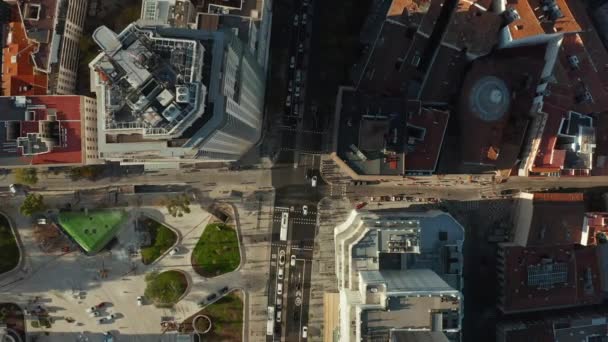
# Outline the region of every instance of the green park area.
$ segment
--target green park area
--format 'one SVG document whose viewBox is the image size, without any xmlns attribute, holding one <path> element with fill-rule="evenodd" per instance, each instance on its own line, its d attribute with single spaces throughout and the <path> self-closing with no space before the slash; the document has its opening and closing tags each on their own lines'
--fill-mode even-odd
<svg viewBox="0 0 608 342">
<path fill-rule="evenodd" d="M 170 248 L 174 245 L 177 239 L 177 235 L 170 229 L 164 225 L 150 218 L 143 218 L 138 221 L 138 225 L 142 226 L 149 232 L 151 239 L 151 243 L 149 246 L 141 248 L 142 262 L 147 265 L 155 261 Z"/>
<path fill-rule="evenodd" d="M 117 233 L 122 223 L 126 222 L 127 216 L 127 212 L 116 210 L 96 210 L 98 211 L 80 212 L 63 212 L 59 214 L 59 222 L 64 231 L 71 237 L 88 253 L 95 253 L 100 251 Z"/>
<path fill-rule="evenodd" d="M 13 234 L 9 223 L 5 216 L 0 214 L 0 274 L 11 270 L 16 267 L 19 261 L 20 253 L 18 248 L 17 243 Z"/>
<path fill-rule="evenodd" d="M 153 272 L 146 275 L 146 287 L 144 292 L 144 296 L 153 302 L 157 307 L 171 307 L 178 301 L 185 292 L 188 286 L 188 282 L 184 274 L 178 271 L 172 271 L 174 270 L 160 273 Z"/>
<path fill-rule="evenodd" d="M 211 277 L 216 276 L 236 270 L 240 263 L 240 255 L 238 237 L 234 228 L 224 224 L 208 224 L 205 228 L 192 254 L 192 264 L 196 272 L 201 275 L 207 277 Z"/>
<path fill-rule="evenodd" d="M 198 315 L 206 315 L 211 321 L 211 327 L 210 331 L 202 336 L 204 341 L 242 341 L 243 319 L 243 306 L 242 293 L 239 291 L 235 291 L 221 298 L 215 302 L 207 306 L 202 310 L 184 321 L 184 327 L 196 327 L 198 331 L 206 331 L 209 323 L 205 320 L 194 320 Z"/>
</svg>

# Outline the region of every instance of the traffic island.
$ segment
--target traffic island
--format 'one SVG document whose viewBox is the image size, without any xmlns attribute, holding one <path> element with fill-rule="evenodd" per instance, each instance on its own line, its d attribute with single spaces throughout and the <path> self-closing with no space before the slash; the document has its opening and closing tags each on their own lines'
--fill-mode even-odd
<svg viewBox="0 0 608 342">
<path fill-rule="evenodd" d="M 127 220 L 128 216 L 126 212 L 121 210 L 104 210 L 86 211 L 82 212 L 61 212 L 58 216 L 60 226 L 66 233 L 73 240 L 88 254 L 94 254 L 98 252 L 108 244 L 115 236 L 121 227 Z"/>
<path fill-rule="evenodd" d="M 174 231 L 157 221 L 145 216 L 137 220 L 136 230 L 141 231 L 143 236 L 146 236 L 146 243 L 143 244 L 147 247 L 142 247 L 141 250 L 142 263 L 148 265 L 156 261 L 160 257 L 176 243 L 178 236 Z"/>
<path fill-rule="evenodd" d="M 143 295 L 148 299 L 153 302 L 156 307 L 171 307 L 177 303 L 184 295 L 188 287 L 188 281 L 185 274 L 180 271 L 174 270 L 158 273 L 154 272 L 146 275 L 146 288 Z"/>
<path fill-rule="evenodd" d="M 206 277 L 213 277 L 234 271 L 239 267 L 241 259 L 238 238 L 236 230 L 230 226 L 220 223 L 214 223 L 206 226 L 192 254 L 191 262 L 194 269 L 199 275 Z"/>
<path fill-rule="evenodd" d="M 198 331 L 207 326 L 205 320 L 198 318 L 202 316 L 208 317 L 210 321 L 210 328 L 204 335 L 204 341 L 243 341 L 243 295 L 242 291 L 234 291 L 211 304 L 195 314 L 184 320 L 180 326 L 180 332 L 185 333 L 190 333 Z"/>
<path fill-rule="evenodd" d="M 8 218 L 2 214 L 0 214 L 0 274 L 13 270 L 19 264 L 20 256 L 19 248 Z"/>
</svg>

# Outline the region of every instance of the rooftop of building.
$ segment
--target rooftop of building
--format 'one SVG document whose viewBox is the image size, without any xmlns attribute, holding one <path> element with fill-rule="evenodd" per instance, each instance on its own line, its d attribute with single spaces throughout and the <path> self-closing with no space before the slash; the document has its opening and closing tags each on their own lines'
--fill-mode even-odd
<svg viewBox="0 0 608 342">
<path fill-rule="evenodd" d="M 265 0 L 247 0 L 249 1 L 241 0 L 200 0 L 198 8 L 202 13 L 219 14 L 229 14 L 252 18 L 253 19 L 261 19 L 262 13 L 263 13 L 262 8 Z"/>
<path fill-rule="evenodd" d="M 568 194 L 570 193 L 535 193 L 533 201 L 533 212 L 530 229 L 528 237 L 527 246 L 552 245 L 572 244 L 580 242 L 583 226 L 583 222 L 586 210 L 586 206 L 584 200 L 584 195 L 580 193 Z"/>
<path fill-rule="evenodd" d="M 18 6 L 11 6 L 11 19 L 7 26 L 8 30 L 6 38 L 6 44 L 2 52 L 2 96 L 9 96 L 32 95 L 43 95 L 47 93 L 48 79 L 46 74 L 36 71 L 34 62 L 30 54 L 35 52 L 37 45 L 29 40 L 26 35 L 25 28 L 19 14 Z"/>
<path fill-rule="evenodd" d="M 532 36 L 544 33 L 555 33 L 578 32 L 581 28 L 569 8 L 565 0 L 523 0 L 521 1 L 507 0 L 507 8 L 515 9 L 521 18 L 514 21 L 508 26 L 513 39 L 518 39 Z"/>
<path fill-rule="evenodd" d="M 187 27 L 190 22 L 193 18 L 194 7 L 189 0 L 145 0 L 142 4 L 142 10 L 140 18 L 144 23 L 151 22 L 158 22 L 165 23 L 173 27 Z"/>
<path fill-rule="evenodd" d="M 474 2 L 467 0 L 459 0 L 450 18 L 450 21 L 446 28 L 444 36 L 442 38 L 442 44 L 458 51 L 465 51 L 469 54 L 476 57 L 488 54 L 498 44 L 499 32 L 503 23 L 503 18 L 498 14 L 492 11 L 488 11 L 489 7 L 485 7 L 478 2 Z"/>
<path fill-rule="evenodd" d="M 389 342 L 450 342 L 444 333 L 439 331 L 419 331 L 397 330 L 391 330 Z"/>
<path fill-rule="evenodd" d="M 378 303 L 382 303 L 382 309 L 369 307 L 361 313 L 361 318 L 363 331 L 362 335 L 370 337 L 385 334 L 391 329 L 425 329 L 438 331 L 451 330 L 456 331 L 460 329 L 460 319 L 461 297 L 460 293 L 449 285 L 434 272 L 428 269 L 411 269 L 413 270 L 390 271 L 369 271 L 359 272 L 366 296 L 365 304 L 377 303 L 373 301 L 381 292 L 382 298 L 386 298 L 383 303 L 380 297 Z"/>
<path fill-rule="evenodd" d="M 496 50 L 492 54 L 475 60 L 465 78 L 457 110 L 461 128 L 461 149 L 462 159 L 465 164 L 491 165 L 500 170 L 511 170 L 517 161 L 530 119 L 528 114 L 531 110 L 533 99 L 545 65 L 546 45 L 537 45 Z"/>
<path fill-rule="evenodd" d="M 81 142 L 81 96 L 30 96 L 28 97 L 0 97 L 0 121 L 2 129 L 0 131 L 0 164 L 14 166 L 65 164 L 78 164 L 83 162 Z"/>
<path fill-rule="evenodd" d="M 59 50 L 60 36 L 55 32 L 58 21 L 57 14 L 64 12 L 67 8 L 67 1 L 51 0 L 11 0 L 11 2 L 16 3 L 19 9 L 20 17 L 24 25 L 27 37 L 37 46 L 36 50 L 31 52 L 36 67 L 46 72 L 50 72 L 50 64 Z"/>
<path fill-rule="evenodd" d="M 513 244 L 501 244 L 499 251 L 499 274 L 501 293 L 498 306 L 506 314 L 512 313 L 545 310 L 569 307 L 597 304 L 603 300 L 600 277 L 600 269 L 595 247 L 576 247 L 572 245 L 523 247 Z"/>
<path fill-rule="evenodd" d="M 105 89 L 104 114 L 106 130 L 125 129 L 139 129 L 146 136 L 160 136 L 174 137 L 179 136 L 192 122 L 203 114 L 206 91 L 206 87 L 202 82 L 203 57 L 205 50 L 199 41 L 183 39 L 163 37 L 152 31 L 141 29 L 134 25 L 130 25 L 119 34 L 113 32 L 105 26 L 99 28 L 93 33 L 93 38 L 104 51 L 91 64 L 91 70 L 96 72 Z"/>
<path fill-rule="evenodd" d="M 337 153 L 356 173 L 368 175 L 401 175 L 418 172 L 433 172 L 436 166 L 448 122 L 449 114 L 443 111 L 421 107 L 420 101 L 407 101 L 401 98 L 376 96 L 354 91 L 344 91 L 342 99 L 338 137 Z"/>
<path fill-rule="evenodd" d="M 517 319 L 500 322 L 497 327 L 497 342 L 516 342 L 524 340 L 528 340 L 540 342 L 546 342 L 563 341 L 568 342 L 593 341 L 592 337 L 597 337 L 599 342 L 608 336 L 608 314 L 599 310 L 597 311 L 577 308 L 569 310 L 564 313 L 553 315 L 544 313 L 542 317 L 538 317 Z"/>
</svg>

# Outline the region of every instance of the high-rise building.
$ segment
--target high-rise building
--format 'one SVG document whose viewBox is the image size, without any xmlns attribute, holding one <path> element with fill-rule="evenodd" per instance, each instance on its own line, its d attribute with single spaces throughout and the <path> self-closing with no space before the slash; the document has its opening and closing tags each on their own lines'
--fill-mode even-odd
<svg viewBox="0 0 608 342">
<path fill-rule="evenodd" d="M 92 88 L 97 94 L 100 138 L 99 143 L 100 158 L 130 164 L 143 164 L 150 168 L 174 168 L 183 163 L 192 163 L 202 161 L 236 161 L 259 140 L 261 133 L 265 80 L 263 70 L 249 51 L 243 48 L 243 43 L 229 31 L 208 32 L 197 30 L 170 28 L 144 28 L 131 24 L 118 35 L 103 25 L 92 36 L 103 52 L 90 63 Z"/>
</svg>

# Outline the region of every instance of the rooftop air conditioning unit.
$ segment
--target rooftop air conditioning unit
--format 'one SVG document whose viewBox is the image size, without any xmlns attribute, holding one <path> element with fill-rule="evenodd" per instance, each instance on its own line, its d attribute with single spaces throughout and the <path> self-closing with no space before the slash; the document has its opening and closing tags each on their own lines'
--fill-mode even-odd
<svg viewBox="0 0 608 342">
<path fill-rule="evenodd" d="M 579 64 L 580 62 L 577 56 L 575 55 L 570 55 L 572 56 L 568 56 L 567 61 L 568 59 L 568 62 L 573 69 L 577 69 L 579 68 Z"/>
</svg>

